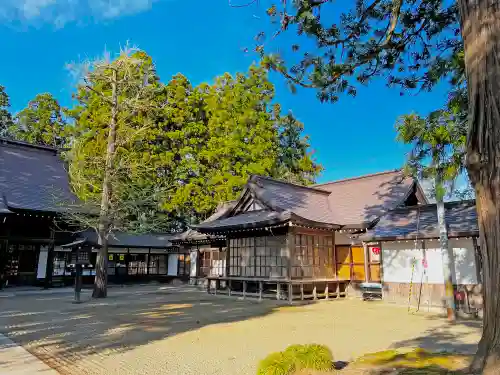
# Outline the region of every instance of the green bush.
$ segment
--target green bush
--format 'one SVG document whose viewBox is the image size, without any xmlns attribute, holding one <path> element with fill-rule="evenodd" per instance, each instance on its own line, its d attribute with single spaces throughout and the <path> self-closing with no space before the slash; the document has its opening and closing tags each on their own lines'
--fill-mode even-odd
<svg viewBox="0 0 500 375">
<path fill-rule="evenodd" d="M 272 353 L 259 363 L 257 375 L 289 375 L 297 371 L 305 369 L 323 371 L 327 371 L 332 368 L 333 358 L 331 351 L 325 346 L 313 344 L 307 345 L 293 345 L 288 347 L 284 352 Z"/>
<path fill-rule="evenodd" d="M 333 356 L 330 350 L 326 346 L 315 344 L 310 344 L 308 345 L 292 345 L 285 350 L 285 353 L 294 358 L 297 370 L 304 369 L 308 369 L 322 371 L 326 371 L 332 369 Z"/>
<path fill-rule="evenodd" d="M 278 353 L 273 353 L 267 356 L 264 360 L 260 361 L 257 372 L 257 375 L 289 375 L 293 373 L 296 369 L 295 361 L 288 355 L 283 352 L 276 352 Z"/>
</svg>

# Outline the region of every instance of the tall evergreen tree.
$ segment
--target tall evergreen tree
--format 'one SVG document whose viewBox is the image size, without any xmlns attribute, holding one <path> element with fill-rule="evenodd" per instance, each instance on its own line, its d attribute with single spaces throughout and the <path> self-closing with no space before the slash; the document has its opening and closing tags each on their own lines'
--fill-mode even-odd
<svg viewBox="0 0 500 375">
<path fill-rule="evenodd" d="M 31 143 L 56 147 L 68 146 L 69 142 L 71 127 L 67 124 L 63 110 L 56 99 L 49 93 L 37 94 L 34 99 L 30 101 L 27 107 L 19 112 L 15 117 L 15 121 L 9 126 L 8 131 L 9 136 L 15 139 Z"/>
<path fill-rule="evenodd" d="M 12 124 L 12 116 L 9 110 L 10 104 L 10 100 L 8 95 L 5 90 L 5 87 L 0 85 L 0 136 L 4 137 L 8 134 L 8 130 Z"/>
</svg>

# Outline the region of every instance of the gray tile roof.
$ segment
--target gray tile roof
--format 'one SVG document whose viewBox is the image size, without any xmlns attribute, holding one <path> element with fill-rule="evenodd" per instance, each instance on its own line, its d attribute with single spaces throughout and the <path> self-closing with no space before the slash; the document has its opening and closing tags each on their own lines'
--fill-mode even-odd
<svg viewBox="0 0 500 375">
<path fill-rule="evenodd" d="M 437 220 L 437 212 L 435 203 L 429 205 L 400 208 L 391 211 L 382 217 L 375 227 L 362 236 L 363 240 L 415 239 L 418 232 L 418 238 L 438 238 L 439 234 Z M 474 201 L 445 202 L 445 216 L 447 224 L 449 237 L 468 236 L 478 235 L 478 228 L 476 207 Z"/>
<path fill-rule="evenodd" d="M 63 210 L 62 202 L 74 202 L 75 198 L 70 191 L 67 173 L 63 162 L 56 149 L 48 147 L 30 145 L 25 143 L 0 139 L 0 193 L 3 198 L 3 203 L 7 208 L 51 212 L 59 212 Z"/>
<path fill-rule="evenodd" d="M 221 232 L 241 228 L 260 228 L 269 225 L 277 225 L 289 221 L 292 215 L 289 211 L 279 212 L 268 210 L 258 210 L 247 212 L 234 216 L 200 224 L 192 228 L 198 229 L 204 232 Z"/>
<path fill-rule="evenodd" d="M 259 201 L 263 203 L 271 209 L 278 212 L 284 211 L 288 211 L 300 217 L 313 222 L 333 224 L 341 224 L 333 214 L 332 208 L 329 203 L 329 192 L 322 190 L 293 184 L 265 177 L 257 176 L 252 176 L 247 185 L 251 192 Z"/>
<path fill-rule="evenodd" d="M 305 225 L 320 226 L 338 226 L 366 228 L 371 226 L 377 219 L 388 211 L 402 204 L 416 185 L 412 178 L 405 178 L 400 171 L 391 171 L 307 187 L 260 176 L 251 176 L 246 188 L 239 201 L 232 210 L 207 224 L 203 223 L 195 228 L 202 232 L 212 230 L 217 227 L 224 229 L 250 226 L 249 220 L 255 217 L 249 212 L 243 213 L 239 212 L 240 207 L 244 207 L 246 199 L 250 196 L 266 208 L 266 215 L 276 215 L 280 213 L 288 213 L 290 218 Z M 265 219 L 260 214 L 254 218 L 265 223 Z"/>
<path fill-rule="evenodd" d="M 413 178 L 405 178 L 399 169 L 392 171 L 379 173 L 322 184 L 314 185 L 315 188 L 321 189 L 329 192 L 328 202 L 332 212 L 332 221 L 336 223 L 340 223 L 344 225 L 358 225 L 364 223 L 370 223 L 385 213 L 401 204 L 405 199 L 413 186 L 414 182 Z"/>
</svg>

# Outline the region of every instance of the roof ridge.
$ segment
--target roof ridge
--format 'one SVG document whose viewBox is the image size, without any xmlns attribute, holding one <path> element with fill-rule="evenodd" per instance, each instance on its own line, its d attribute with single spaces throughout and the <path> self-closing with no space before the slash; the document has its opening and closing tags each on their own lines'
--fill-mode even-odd
<svg viewBox="0 0 500 375">
<path fill-rule="evenodd" d="M 365 175 L 347 178 L 342 179 L 313 185 L 314 187 L 327 185 L 345 182 L 362 179 L 381 175 L 399 172 L 403 172 L 402 171 L 401 169 L 394 169 L 392 170 L 391 170 L 380 172 L 373 173 Z M 320 190 L 322 189 L 317 189 Z"/>
<path fill-rule="evenodd" d="M 399 207 L 394 208 L 393 210 L 388 210 L 391 211 L 401 211 L 423 209 L 429 209 L 433 208 L 438 204 L 436 203 L 428 203 L 428 204 Z M 444 202 L 445 207 L 452 207 L 462 205 L 475 205 L 476 201 L 475 199 L 468 199 L 466 200 L 459 200 Z"/>
<path fill-rule="evenodd" d="M 18 146 L 23 146 L 29 148 L 37 149 L 40 150 L 51 151 L 57 153 L 58 153 L 63 150 L 58 148 L 50 146 L 35 144 L 28 142 L 10 139 L 4 137 L 0 137 L 0 144 L 8 144 Z"/>
<path fill-rule="evenodd" d="M 317 185 L 307 186 L 306 186 L 281 180 L 266 176 L 257 175 L 253 175 L 250 177 L 250 181 L 251 180 L 255 178 L 259 179 L 263 179 L 269 181 L 285 185 L 287 185 L 295 187 L 314 191 L 320 193 L 329 195 L 331 193 L 329 191 L 313 187 Z"/>
</svg>

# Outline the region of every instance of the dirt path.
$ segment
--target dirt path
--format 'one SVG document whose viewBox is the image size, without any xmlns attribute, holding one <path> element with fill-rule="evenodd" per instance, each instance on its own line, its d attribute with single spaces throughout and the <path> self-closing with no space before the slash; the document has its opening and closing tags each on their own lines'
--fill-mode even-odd
<svg viewBox="0 0 500 375">
<path fill-rule="evenodd" d="M 0 299 L 0 331 L 29 350 L 64 375 L 126 375 L 130 374 L 153 375 L 253 375 L 258 361 L 271 352 L 281 350 L 293 343 L 320 343 L 330 347 L 336 360 L 348 360 L 364 353 L 393 348 L 420 346 L 431 350 L 442 349 L 470 352 L 474 351 L 480 330 L 477 323 L 465 322 L 450 327 L 442 318 L 427 314 L 415 315 L 408 314 L 406 309 L 381 303 L 341 300 L 292 307 L 282 306 L 273 301 L 243 301 L 228 297 L 210 296 L 194 289 L 141 287 L 110 291 L 110 297 L 102 302 L 88 302 L 78 305 L 71 304 L 71 295 L 33 296 Z"/>
</svg>

